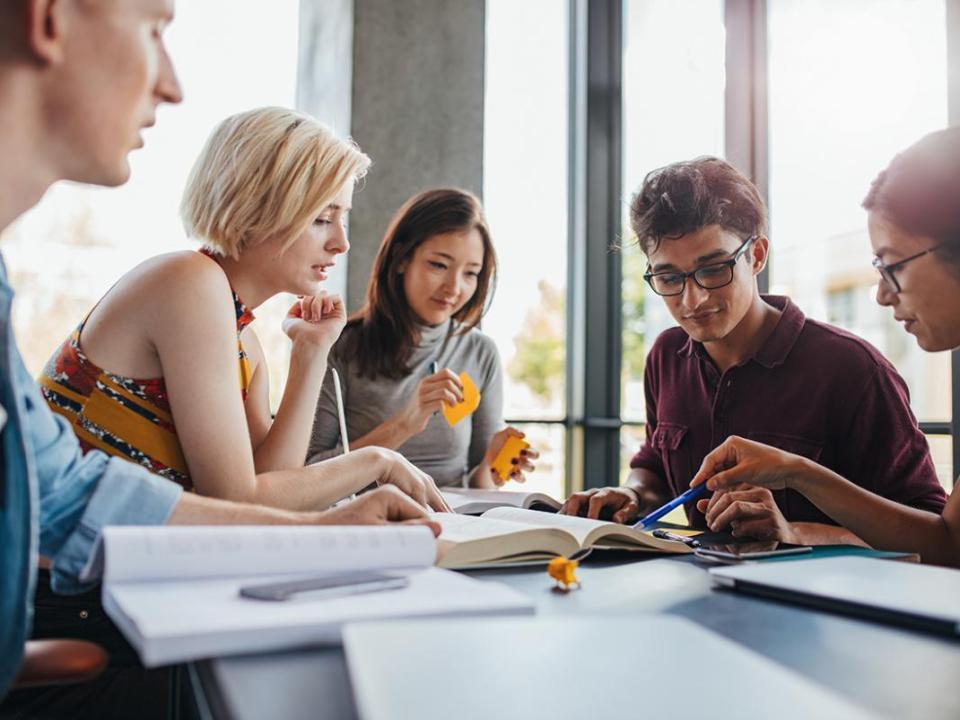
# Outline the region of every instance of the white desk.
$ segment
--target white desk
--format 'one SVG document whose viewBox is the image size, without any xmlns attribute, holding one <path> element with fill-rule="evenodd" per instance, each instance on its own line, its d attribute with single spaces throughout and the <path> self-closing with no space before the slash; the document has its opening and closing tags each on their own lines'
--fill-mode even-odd
<svg viewBox="0 0 960 720">
<path fill-rule="evenodd" d="M 877 624 L 712 590 L 706 570 L 687 557 L 619 564 L 610 563 L 581 565 L 582 589 L 565 595 L 550 591 L 551 582 L 543 570 L 478 571 L 473 576 L 503 581 L 537 599 L 540 615 L 601 613 L 605 616 L 663 612 L 687 618 L 737 642 L 876 713 L 897 718 L 960 719 L 960 642 Z M 342 649 L 321 649 L 213 660 L 190 667 L 192 682 L 199 703 L 209 709 L 209 717 L 248 720 L 264 718 L 356 718 Z M 678 716 L 700 714 L 703 698 L 678 698 Z M 443 692 L 442 682 L 437 681 L 430 692 Z M 595 659 L 577 657 L 570 662 L 591 662 Z M 687 702 L 691 713 L 681 712 Z"/>
</svg>

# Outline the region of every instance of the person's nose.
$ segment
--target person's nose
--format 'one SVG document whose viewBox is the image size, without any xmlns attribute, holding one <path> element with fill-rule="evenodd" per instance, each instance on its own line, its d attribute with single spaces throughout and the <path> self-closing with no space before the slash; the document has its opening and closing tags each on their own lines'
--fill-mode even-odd
<svg viewBox="0 0 960 720">
<path fill-rule="evenodd" d="M 687 277 L 681 297 L 681 304 L 685 309 L 694 310 L 702 305 L 709 295 L 709 291 L 702 288 L 695 282 L 693 277 Z"/>
<path fill-rule="evenodd" d="M 878 282 L 875 300 L 878 304 L 885 307 L 895 305 L 897 298 L 897 293 L 891 288 L 886 280 L 882 278 Z"/>
<path fill-rule="evenodd" d="M 160 66 L 155 94 L 157 98 L 157 104 L 164 103 L 179 104 L 183 99 L 183 92 L 171 60 L 165 48 L 161 48 Z"/>
<path fill-rule="evenodd" d="M 445 274 L 442 286 L 441 287 L 446 297 L 456 298 L 460 295 L 462 286 L 460 277 L 460 273 L 453 269 L 452 269 Z"/>
<path fill-rule="evenodd" d="M 341 254 L 345 253 L 349 250 L 350 246 L 345 226 L 341 223 L 336 223 L 337 228 L 332 235 L 325 247 L 326 250 L 334 254 Z"/>
</svg>

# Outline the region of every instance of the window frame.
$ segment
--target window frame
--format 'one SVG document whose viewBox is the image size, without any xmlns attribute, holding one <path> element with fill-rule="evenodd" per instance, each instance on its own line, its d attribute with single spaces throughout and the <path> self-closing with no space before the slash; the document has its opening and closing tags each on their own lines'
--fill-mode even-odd
<svg viewBox="0 0 960 720">
<path fill-rule="evenodd" d="M 562 424 L 566 429 L 565 492 L 616 484 L 620 471 L 620 429 L 640 426 L 644 423 L 622 419 L 620 391 L 623 318 L 621 314 L 622 270 L 620 254 L 610 252 L 611 242 L 621 235 L 622 71 L 625 0 L 567 0 L 569 20 L 568 258 L 566 360 L 565 380 L 566 410 L 564 419 L 509 418 L 511 424 Z M 755 182 L 769 205 L 769 143 L 767 45 L 767 0 L 724 0 L 724 19 L 726 31 L 725 155 Z M 960 124 L 960 0 L 946 0 L 949 123 Z M 960 351 L 952 352 L 952 421 L 919 423 L 923 433 L 952 436 L 954 478 L 960 470 Z M 769 276 L 766 268 L 759 278 L 761 292 L 768 290 Z"/>
</svg>

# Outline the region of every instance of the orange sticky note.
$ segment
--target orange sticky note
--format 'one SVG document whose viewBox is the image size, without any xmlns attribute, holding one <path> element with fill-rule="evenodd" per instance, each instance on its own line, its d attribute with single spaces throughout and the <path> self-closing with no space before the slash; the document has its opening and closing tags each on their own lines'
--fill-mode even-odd
<svg viewBox="0 0 960 720">
<path fill-rule="evenodd" d="M 521 438 L 509 436 L 492 463 L 491 467 L 502 481 L 507 481 L 511 472 L 514 467 L 511 460 L 520 456 L 521 451 L 530 447 L 530 444 Z"/>
<path fill-rule="evenodd" d="M 445 418 L 450 426 L 454 426 L 474 412 L 480 405 L 481 395 L 476 385 L 467 373 L 465 372 L 458 375 L 463 387 L 463 401 L 452 406 L 445 403 L 442 409 Z"/>
</svg>

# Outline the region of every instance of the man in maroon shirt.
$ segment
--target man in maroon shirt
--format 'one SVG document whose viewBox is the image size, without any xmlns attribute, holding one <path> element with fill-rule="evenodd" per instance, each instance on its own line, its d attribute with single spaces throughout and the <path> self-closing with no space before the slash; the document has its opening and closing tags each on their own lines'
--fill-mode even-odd
<svg viewBox="0 0 960 720">
<path fill-rule="evenodd" d="M 947 499 L 934 471 L 926 441 L 910 411 L 907 387 L 890 363 L 867 342 L 843 330 L 808 319 L 787 297 L 760 296 L 756 277 L 767 262 L 766 212 L 756 187 L 730 164 L 713 157 L 670 165 L 650 173 L 631 204 L 631 223 L 648 261 L 647 283 L 661 297 L 679 326 L 661 333 L 650 350 L 645 371 L 647 422 L 645 443 L 633 458 L 627 485 L 577 492 L 567 500 L 561 512 L 631 522 L 684 491 L 706 455 L 731 434 L 753 439 L 810 458 L 877 494 L 911 506 L 939 513 Z M 743 486 L 723 491 L 686 508 L 691 524 L 705 526 L 705 510 L 723 496 L 733 509 L 729 523 L 710 529 L 804 544 L 860 542 L 796 492 Z"/>
</svg>

